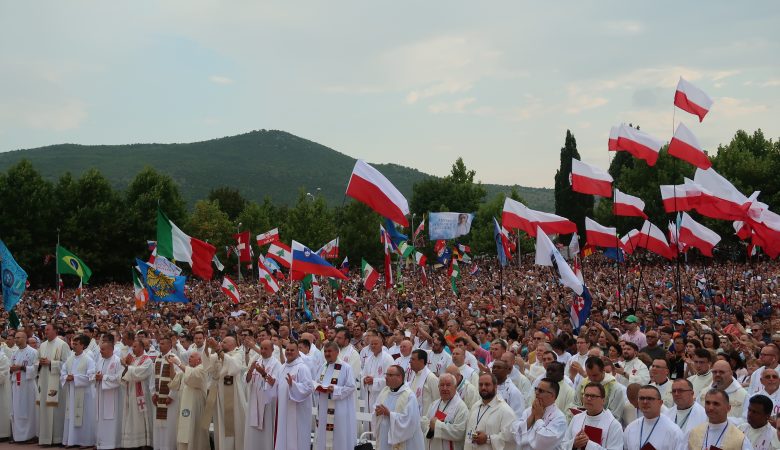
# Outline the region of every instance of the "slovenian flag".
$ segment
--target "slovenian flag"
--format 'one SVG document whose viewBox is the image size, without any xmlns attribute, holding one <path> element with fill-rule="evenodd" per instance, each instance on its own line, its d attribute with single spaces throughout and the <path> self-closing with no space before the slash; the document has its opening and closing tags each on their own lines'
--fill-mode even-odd
<svg viewBox="0 0 780 450">
<path fill-rule="evenodd" d="M 346 280 L 347 278 L 344 274 L 310 249 L 297 241 L 293 240 L 291 248 L 292 252 L 292 257 L 291 270 L 295 272 L 318 275 Z"/>
</svg>

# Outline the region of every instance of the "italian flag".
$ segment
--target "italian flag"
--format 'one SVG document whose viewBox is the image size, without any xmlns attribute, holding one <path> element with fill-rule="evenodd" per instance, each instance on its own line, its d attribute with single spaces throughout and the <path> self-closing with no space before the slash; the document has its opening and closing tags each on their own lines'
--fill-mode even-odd
<svg viewBox="0 0 780 450">
<path fill-rule="evenodd" d="M 135 302 L 136 309 L 143 309 L 149 298 L 147 289 L 145 288 L 140 280 L 138 271 L 137 267 L 132 269 L 133 275 L 134 294 Z"/>
<path fill-rule="evenodd" d="M 229 277 L 225 276 L 223 280 L 221 288 L 222 292 L 226 294 L 226 295 L 234 304 L 238 304 L 240 300 L 240 296 L 236 285 Z"/>
<path fill-rule="evenodd" d="M 187 262 L 192 268 L 192 273 L 208 281 L 213 276 L 212 260 L 217 251 L 214 246 L 203 241 L 190 237 L 169 220 L 162 210 L 158 209 L 157 222 L 157 254 L 179 262 Z"/>
<path fill-rule="evenodd" d="M 453 258 L 452 262 L 449 269 L 449 273 L 451 281 L 451 287 L 454 292 L 457 296 L 458 292 L 456 281 L 460 278 L 460 269 L 456 259 Z"/>
<path fill-rule="evenodd" d="M 361 271 L 363 284 L 365 289 L 369 291 L 373 290 L 378 280 L 379 276 L 378 272 L 363 259 L 362 260 L 361 267 Z"/>
</svg>

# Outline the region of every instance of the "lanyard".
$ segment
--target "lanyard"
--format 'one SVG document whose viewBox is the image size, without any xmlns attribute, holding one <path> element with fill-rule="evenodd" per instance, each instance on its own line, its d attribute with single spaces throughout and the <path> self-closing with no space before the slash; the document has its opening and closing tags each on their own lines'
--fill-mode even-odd
<svg viewBox="0 0 780 450">
<path fill-rule="evenodd" d="M 441 405 L 441 400 L 439 400 L 439 404 L 437 407 L 437 411 L 441 411 L 442 412 L 446 411 L 446 410 L 452 399 L 450 399 L 445 404 L 443 409 L 439 409 L 439 408 Z M 486 410 L 487 412 L 487 409 Z"/>
<path fill-rule="evenodd" d="M 713 446 L 717 447 L 720 441 L 729 425 L 728 422 L 721 432 Z M 709 448 L 708 444 L 709 430 L 709 425 L 708 425 L 706 434 L 705 435 L 705 440 L 704 447 L 705 449 Z"/>
<path fill-rule="evenodd" d="M 660 417 L 658 417 L 655 423 L 651 429 L 650 432 L 644 442 L 644 443 L 641 442 L 642 440 L 643 428 L 645 420 L 645 418 L 642 419 L 642 422 L 640 427 L 640 448 L 644 447 L 649 441 L 650 438 L 655 428 L 660 420 Z"/>
<path fill-rule="evenodd" d="M 691 406 L 688 413 L 679 425 L 680 428 L 682 429 L 687 421 L 692 412 L 693 408 L 693 406 Z M 677 415 L 675 415 L 675 424 L 677 424 Z"/>
<path fill-rule="evenodd" d="M 491 407 L 488 404 L 484 412 L 482 412 L 481 411 L 482 404 L 478 408 L 477 418 L 476 423 L 474 428 L 476 429 L 484 416 L 489 409 Z"/>
</svg>

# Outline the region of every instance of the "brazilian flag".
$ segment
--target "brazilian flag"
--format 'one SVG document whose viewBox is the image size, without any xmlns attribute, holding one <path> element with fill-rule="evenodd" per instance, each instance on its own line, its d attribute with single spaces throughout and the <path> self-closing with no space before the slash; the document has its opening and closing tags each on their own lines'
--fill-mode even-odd
<svg viewBox="0 0 780 450">
<path fill-rule="evenodd" d="M 58 274 L 72 274 L 80 277 L 82 283 L 87 284 L 92 272 L 90 268 L 78 257 L 63 247 L 57 245 L 56 251 L 57 267 Z"/>
</svg>

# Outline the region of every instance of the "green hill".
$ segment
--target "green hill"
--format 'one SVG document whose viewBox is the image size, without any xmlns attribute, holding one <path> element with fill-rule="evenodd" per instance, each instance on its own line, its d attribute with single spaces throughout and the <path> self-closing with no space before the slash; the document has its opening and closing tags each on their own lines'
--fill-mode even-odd
<svg viewBox="0 0 780 450">
<path fill-rule="evenodd" d="M 261 201 L 267 195 L 276 203 L 291 204 L 297 197 L 300 188 L 313 193 L 319 190 L 330 204 L 341 204 L 348 178 L 354 165 L 355 159 L 327 147 L 282 131 L 262 130 L 234 136 L 187 144 L 146 144 L 89 146 L 65 144 L 0 153 L 0 170 L 4 170 L 23 159 L 28 159 L 46 179 L 55 180 L 67 171 L 77 177 L 90 168 L 97 168 L 118 188 L 123 188 L 147 165 L 171 176 L 178 183 L 184 198 L 191 204 L 197 199 L 206 198 L 212 188 L 223 186 L 237 187 L 246 199 Z M 418 170 L 394 164 L 377 164 L 377 168 L 386 176 L 410 199 L 414 183 L 430 176 Z M 550 211 L 554 208 L 553 190 L 516 186 L 517 190 L 528 202 L 530 207 Z M 512 186 L 485 185 L 489 198 L 500 192 L 510 193 Z"/>
</svg>

